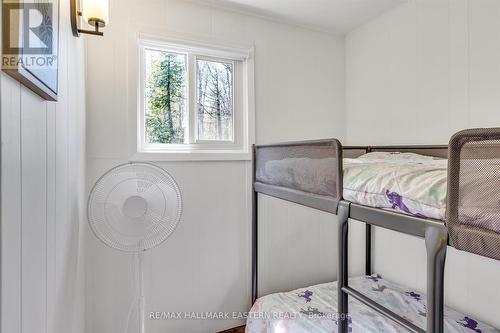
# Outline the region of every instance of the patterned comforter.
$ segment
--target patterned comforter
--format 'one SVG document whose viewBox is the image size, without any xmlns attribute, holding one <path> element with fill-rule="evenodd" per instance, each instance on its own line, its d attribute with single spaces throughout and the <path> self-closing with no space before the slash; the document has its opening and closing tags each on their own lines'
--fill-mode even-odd
<svg viewBox="0 0 500 333">
<path fill-rule="evenodd" d="M 447 175 L 447 160 L 410 153 L 394 153 L 376 152 L 367 154 L 355 159 L 344 159 L 344 186 L 343 195 L 346 200 L 372 207 L 393 209 L 406 214 L 444 220 L 446 209 Z"/>
<path fill-rule="evenodd" d="M 343 162 L 343 198 L 354 203 L 372 207 L 394 210 L 398 212 L 419 217 L 444 220 L 446 212 L 447 176 L 447 160 L 411 153 L 383 152 L 372 152 L 353 159 L 346 158 Z M 322 195 L 334 195 L 331 190 L 335 188 L 335 173 L 331 171 L 335 164 L 335 160 L 330 158 L 317 160 L 306 158 L 289 158 L 289 159 L 269 161 L 260 171 L 259 178 L 266 182 Z M 473 174 L 463 177 L 461 196 L 466 196 L 467 206 L 459 207 L 460 220 L 465 223 L 494 231 L 500 233 L 500 226 L 497 222 L 500 218 L 498 204 L 490 199 L 491 191 L 497 191 L 496 187 L 490 185 L 500 182 L 498 171 L 500 160 L 489 160 L 492 165 L 489 175 L 483 170 L 466 169 Z M 475 177 L 475 172 L 481 172 L 482 178 Z"/>
<path fill-rule="evenodd" d="M 246 333 L 330 333 L 337 332 L 337 284 L 333 282 L 314 286 L 285 293 L 278 293 L 265 296 L 257 300 L 252 309 L 248 319 Z M 420 327 L 424 328 L 426 324 L 426 298 L 424 294 L 387 281 L 376 275 L 350 278 L 350 286 Z M 367 307 L 349 298 L 349 332 L 356 333 L 371 332 L 375 333 L 406 332 L 406 330 L 386 318 L 371 311 Z M 447 308 L 445 312 L 445 333 L 499 333 L 499 331 L 468 316 Z"/>
</svg>

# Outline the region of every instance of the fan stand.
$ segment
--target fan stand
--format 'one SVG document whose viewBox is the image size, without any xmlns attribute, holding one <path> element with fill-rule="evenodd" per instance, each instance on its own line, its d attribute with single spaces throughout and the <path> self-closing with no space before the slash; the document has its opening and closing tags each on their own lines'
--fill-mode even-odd
<svg viewBox="0 0 500 333">
<path fill-rule="evenodd" d="M 126 322 L 124 333 L 128 333 L 129 323 L 133 310 L 137 307 L 137 321 L 138 327 L 133 330 L 140 333 L 145 333 L 146 328 L 145 321 L 144 262 L 144 252 L 161 244 L 172 234 L 180 220 L 182 212 L 182 197 L 178 186 L 174 179 L 163 169 L 152 164 L 144 163 L 126 163 L 112 168 L 99 178 L 90 192 L 87 204 L 87 218 L 91 229 L 96 237 L 111 248 L 135 254 L 131 259 L 131 263 L 137 263 L 136 270 L 132 264 L 133 285 L 137 282 L 137 301 L 133 295 Z M 153 224 L 154 228 L 143 231 L 139 226 L 133 226 L 133 222 Z M 153 216 L 147 212 L 153 212 L 157 211 L 162 212 Z M 125 224 L 121 225 L 121 217 Z"/>
<path fill-rule="evenodd" d="M 144 266 L 143 262 L 144 258 L 144 251 L 139 251 L 136 256 L 137 260 L 138 268 L 138 313 L 139 333 L 145 333 L 145 304 L 144 281 Z M 123 205 L 122 210 L 124 215 L 130 218 L 140 218 L 146 214 L 148 207 L 146 200 L 140 196 L 136 195 L 132 195 L 126 199 Z M 141 244 L 139 244 L 139 248 L 142 248 Z"/>
<path fill-rule="evenodd" d="M 142 251 L 137 253 L 138 269 L 139 278 L 138 280 L 139 288 L 138 311 L 139 333 L 145 333 L 145 306 L 144 283 L 144 270 L 143 263 L 144 255 L 144 251 Z"/>
</svg>

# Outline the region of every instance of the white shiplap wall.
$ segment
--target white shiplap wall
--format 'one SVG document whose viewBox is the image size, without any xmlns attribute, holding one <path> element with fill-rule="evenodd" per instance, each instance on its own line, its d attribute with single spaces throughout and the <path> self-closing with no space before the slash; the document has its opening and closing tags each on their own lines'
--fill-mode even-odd
<svg viewBox="0 0 500 333">
<path fill-rule="evenodd" d="M 346 38 L 346 94 L 347 144 L 446 144 L 453 133 L 463 128 L 500 126 L 500 32 L 500 0 L 411 0 L 348 34 Z"/>
<path fill-rule="evenodd" d="M 347 144 L 446 144 L 453 133 L 464 128 L 485 126 L 490 127 L 500 126 L 500 0 L 411 0 L 348 34 L 346 38 L 346 93 Z M 449 248 L 446 270 L 446 302 L 455 308 L 500 328 L 500 288 L 500 262 L 458 251 Z M 375 257 L 374 264 L 376 271 L 391 279 L 420 290 L 425 290 L 425 249 L 422 240 L 388 231 L 376 229 L 374 236 Z"/>
<path fill-rule="evenodd" d="M 1 72 L 1 138 L 2 144 L 1 163 L 1 287 L 2 291 L 1 308 L 1 333 L 73 333 L 84 332 L 83 313 L 83 284 L 80 260 L 80 225 L 83 219 L 85 164 L 85 102 L 83 41 L 72 36 L 69 21 L 69 1 L 60 1 L 60 14 L 59 99 L 57 103 L 45 101 L 13 79 Z"/>
<path fill-rule="evenodd" d="M 336 215 L 324 212 L 268 196 L 259 194 L 258 209 L 259 228 L 258 237 L 259 243 L 258 292 L 260 296 L 276 292 L 288 291 L 307 286 L 336 280 L 337 276 L 338 227 Z M 365 251 L 364 240 L 364 224 L 352 220 L 349 225 L 349 247 L 348 251 L 350 263 L 349 270 L 351 275 L 359 275 L 364 274 L 364 255 Z"/>
<path fill-rule="evenodd" d="M 174 35 L 223 43 L 255 45 L 255 77 L 256 139 L 258 143 L 343 136 L 344 85 L 343 38 L 221 9 L 185 0 L 111 0 L 110 4 L 111 22 L 103 38 L 88 39 L 87 55 L 88 187 L 106 170 L 131 158 L 130 145 L 134 144 L 130 130 L 137 111 L 137 38 L 140 33 L 162 36 Z M 146 311 L 246 311 L 250 308 L 251 161 L 182 162 L 159 163 L 175 177 L 181 188 L 185 205 L 182 219 L 174 234 L 162 245 L 150 251 L 145 257 Z M 130 303 L 136 295 L 130 271 L 131 257 L 104 246 L 90 233 L 87 250 L 87 292 L 86 317 L 89 333 L 123 332 Z M 146 327 L 147 332 L 215 332 L 242 324 L 241 320 L 198 321 L 194 320 L 147 320 Z M 134 316 L 130 323 L 130 332 L 137 324 Z"/>
</svg>

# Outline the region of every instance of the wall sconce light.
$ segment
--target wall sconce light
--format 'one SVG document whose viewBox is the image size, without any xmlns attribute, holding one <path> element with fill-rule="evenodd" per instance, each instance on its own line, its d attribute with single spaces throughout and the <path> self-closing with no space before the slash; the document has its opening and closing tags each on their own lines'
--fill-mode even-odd
<svg viewBox="0 0 500 333">
<path fill-rule="evenodd" d="M 72 29 L 74 37 L 79 37 L 81 33 L 94 35 L 103 36 L 103 32 L 98 29 L 105 27 L 109 22 L 109 0 L 82 0 L 82 9 L 79 0 L 70 0 L 71 18 Z M 84 21 L 94 28 L 94 30 L 86 30 L 78 28 L 81 20 L 80 17 L 83 17 Z"/>
</svg>

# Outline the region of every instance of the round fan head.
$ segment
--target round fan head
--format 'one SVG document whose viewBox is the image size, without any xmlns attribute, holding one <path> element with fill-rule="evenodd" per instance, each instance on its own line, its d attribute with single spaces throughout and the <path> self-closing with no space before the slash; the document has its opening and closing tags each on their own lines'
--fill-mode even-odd
<svg viewBox="0 0 500 333">
<path fill-rule="evenodd" d="M 179 188 L 173 178 L 163 169 L 154 165 L 146 163 L 128 163 L 116 167 L 110 170 L 99 179 L 94 186 L 89 196 L 87 211 L 89 224 L 96 237 L 112 248 L 127 252 L 139 252 L 147 250 L 159 245 L 171 235 L 179 222 L 182 211 L 182 200 Z"/>
</svg>

